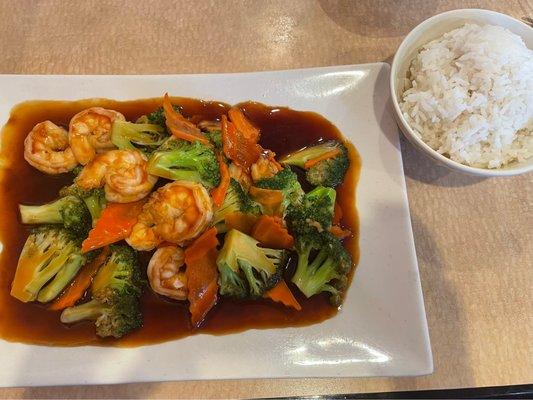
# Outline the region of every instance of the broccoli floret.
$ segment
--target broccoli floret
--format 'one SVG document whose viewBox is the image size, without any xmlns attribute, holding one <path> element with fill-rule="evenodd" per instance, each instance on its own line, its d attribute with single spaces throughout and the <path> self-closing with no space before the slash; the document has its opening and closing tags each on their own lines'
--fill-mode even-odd
<svg viewBox="0 0 533 400">
<path fill-rule="evenodd" d="M 61 322 L 66 323 L 71 323 L 83 320 L 95 320 L 96 334 L 101 337 L 112 337 L 119 338 L 133 330 L 142 326 L 142 317 L 139 300 L 144 282 L 142 278 L 136 252 L 129 247 L 124 245 L 111 246 L 110 255 L 95 277 L 91 286 L 92 299 L 88 302 L 65 309 L 61 315 Z"/>
<path fill-rule="evenodd" d="M 165 128 L 166 124 L 166 120 L 163 107 L 160 107 L 148 115 L 140 117 L 138 121 L 142 121 L 144 123 L 155 124 Z M 177 106 L 178 105 L 173 105 L 174 110 L 181 113 L 181 107 Z"/>
<path fill-rule="evenodd" d="M 306 169 L 306 179 L 311 184 L 315 186 L 325 186 L 334 187 L 342 183 L 345 174 L 349 166 L 349 161 L 348 152 L 345 146 L 340 142 L 332 140 L 321 143 L 320 144 L 302 149 L 285 156 L 280 159 L 280 163 L 284 165 L 292 165 Z M 310 167 L 306 168 L 306 163 L 311 160 L 318 158 L 333 150 L 339 152 L 334 157 L 325 159 L 316 163 Z"/>
<path fill-rule="evenodd" d="M 282 170 L 272 177 L 259 180 L 255 184 L 258 188 L 273 190 L 281 190 L 284 196 L 283 209 L 284 210 L 290 205 L 295 205 L 300 204 L 304 194 L 304 192 L 299 182 L 296 174 L 288 167 Z"/>
<path fill-rule="evenodd" d="M 74 169 L 69 172 L 73 175 L 74 179 L 75 178 L 81 173 L 84 167 L 83 165 L 77 165 Z"/>
<path fill-rule="evenodd" d="M 329 292 L 331 305 L 338 306 L 342 303 L 343 292 L 346 288 L 348 280 L 348 275 L 352 267 L 352 260 L 350 255 L 339 240 L 327 231 L 326 231 L 297 236 L 295 245 L 298 257 L 298 261 L 296 271 L 291 280 L 307 298 L 322 292 Z"/>
<path fill-rule="evenodd" d="M 88 189 L 90 190 L 83 189 L 74 183 L 74 184 L 62 188 L 59 193 L 61 197 L 70 196 L 75 196 L 83 200 L 86 206 L 89 211 L 92 221 L 92 225 L 94 226 L 102 211 L 105 207 L 107 203 L 106 201 L 104 189 L 102 188 Z"/>
<path fill-rule="evenodd" d="M 199 182 L 208 188 L 216 187 L 220 181 L 220 172 L 218 162 L 213 148 L 198 141 L 192 142 L 178 139 L 170 138 L 155 152 L 153 153 L 148 162 L 147 169 L 148 173 L 164 178 L 174 180 L 181 180 Z"/>
<path fill-rule="evenodd" d="M 85 256 L 81 254 L 81 240 L 70 231 L 58 225 L 43 225 L 32 230 L 21 252 L 11 290 L 11 295 L 23 302 L 37 301 L 45 303 L 55 298 L 67 285 L 77 273 L 85 261 Z"/>
<path fill-rule="evenodd" d="M 125 149 L 138 150 L 147 155 L 151 154 L 154 151 L 168 138 L 167 130 L 162 126 L 156 124 L 140 123 L 133 123 L 119 120 L 115 120 L 113 123 L 111 133 L 111 141 L 120 149 Z"/>
<path fill-rule="evenodd" d="M 212 223 L 212 225 L 216 226 L 219 233 L 225 232 L 226 228 L 224 222 L 226 216 L 232 213 L 239 212 L 249 214 L 257 215 L 261 213 L 261 209 L 259 205 L 253 201 L 243 189 L 239 182 L 231 178 L 230 184 L 223 203 L 220 208 L 215 211 Z"/>
<path fill-rule="evenodd" d="M 220 130 L 209 130 L 205 132 L 203 132 L 204 134 L 213 145 L 218 149 L 222 149 L 222 135 Z"/>
<path fill-rule="evenodd" d="M 147 118 L 147 122 L 151 124 L 155 124 L 164 127 L 166 126 L 166 119 L 164 113 L 164 108 L 160 107 L 154 111 L 146 116 Z"/>
<path fill-rule="evenodd" d="M 292 280 L 302 292 L 308 297 L 324 291 L 330 292 L 330 300 L 333 305 L 337 306 L 341 304 L 343 292 L 347 283 L 347 277 L 352 265 L 351 257 L 340 241 L 327 230 L 332 224 L 336 194 L 334 188 L 318 187 L 305 195 L 301 205 L 290 207 L 286 216 L 289 229 L 296 238 L 295 245 L 298 257 L 297 268 Z"/>
<path fill-rule="evenodd" d="M 87 207 L 83 201 L 78 197 L 70 195 L 43 205 L 19 205 L 19 209 L 21 217 L 22 223 L 27 224 L 62 224 L 65 228 L 73 231 L 83 237 L 85 237 L 91 227 L 91 216 Z"/>
<path fill-rule="evenodd" d="M 286 251 L 259 247 L 257 241 L 251 237 L 232 228 L 226 235 L 224 244 L 217 259 L 217 265 L 220 273 L 219 282 L 221 295 L 239 298 L 259 298 L 268 290 L 277 284 L 281 278 L 286 259 Z"/>
<path fill-rule="evenodd" d="M 301 204 L 289 207 L 286 217 L 291 229 L 296 235 L 301 234 L 306 234 L 309 229 L 314 229 L 319 231 L 326 230 L 331 227 L 335 208 L 336 192 L 333 188 L 319 186 L 314 189 L 305 195 Z"/>
</svg>

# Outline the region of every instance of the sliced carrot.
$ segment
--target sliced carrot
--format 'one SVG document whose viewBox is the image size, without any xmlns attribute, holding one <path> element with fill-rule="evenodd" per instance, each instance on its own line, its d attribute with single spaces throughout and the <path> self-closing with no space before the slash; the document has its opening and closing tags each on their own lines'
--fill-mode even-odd
<svg viewBox="0 0 533 400">
<path fill-rule="evenodd" d="M 279 190 L 274 190 L 259 188 L 251 185 L 249 192 L 250 195 L 254 200 L 262 205 L 264 214 L 271 215 L 276 215 L 280 216 L 282 212 L 283 193 Z"/>
<path fill-rule="evenodd" d="M 238 131 L 242 133 L 247 139 L 256 143 L 259 141 L 260 131 L 255 127 L 251 123 L 246 117 L 240 108 L 236 107 L 232 107 L 228 112 L 228 116 Z"/>
<path fill-rule="evenodd" d="M 332 150 L 327 152 L 318 157 L 309 160 L 304 163 L 304 168 L 307 169 L 311 168 L 313 166 L 319 162 L 322 161 L 332 158 L 336 156 L 341 153 L 340 149 L 334 149 Z"/>
<path fill-rule="evenodd" d="M 222 141 L 224 154 L 236 164 L 248 172 L 252 164 L 257 161 L 263 149 L 257 143 L 259 135 L 248 133 L 246 134 L 238 130 L 235 124 L 227 120 L 226 116 L 224 114 L 221 119 L 222 137 Z"/>
<path fill-rule="evenodd" d="M 142 200 L 131 203 L 108 203 L 102 212 L 94 227 L 89 233 L 87 238 L 82 242 L 82 253 L 83 253 L 123 240 L 129 236 L 133 227 L 136 223 L 139 215 L 146 200 Z"/>
<path fill-rule="evenodd" d="M 235 229 L 248 235 L 250 235 L 255 224 L 258 218 L 257 216 L 240 212 L 236 212 L 227 215 L 225 219 L 225 224 L 228 230 Z"/>
<path fill-rule="evenodd" d="M 351 231 L 346 229 L 341 228 L 339 225 L 334 225 L 329 228 L 329 232 L 335 236 L 340 239 L 343 239 L 350 236 L 351 235 Z"/>
<path fill-rule="evenodd" d="M 206 231 L 191 244 L 185 251 L 185 263 L 187 267 L 185 273 L 187 278 L 189 309 L 191 316 L 191 322 L 195 328 L 200 325 L 209 311 L 217 303 L 218 283 L 218 272 L 216 261 L 218 254 L 217 247 L 219 243 L 216 237 L 217 231 L 214 227 Z"/>
<path fill-rule="evenodd" d="M 199 141 L 205 144 L 209 144 L 209 140 L 201 134 L 201 130 L 194 124 L 186 119 L 179 113 L 175 111 L 170 100 L 168 93 L 165 93 L 163 101 L 163 107 L 167 126 L 173 136 L 192 142 L 195 141 Z"/>
<path fill-rule="evenodd" d="M 264 293 L 263 297 L 268 298 L 276 302 L 282 303 L 284 305 L 288 307 L 292 307 L 298 311 L 300 311 L 302 308 L 292 293 L 287 285 L 284 280 L 280 280 L 273 288 L 268 291 Z"/>
<path fill-rule="evenodd" d="M 335 202 L 334 209 L 333 222 L 332 220 L 333 225 L 339 225 L 343 216 L 342 208 L 338 202 Z"/>
<path fill-rule="evenodd" d="M 217 231 L 215 227 L 213 227 L 207 230 L 186 248 L 185 253 L 185 258 L 189 260 L 190 262 L 194 262 L 202 258 L 212 249 L 218 247 Z"/>
<path fill-rule="evenodd" d="M 220 182 L 218 187 L 214 188 L 211 192 L 211 196 L 214 203 L 217 207 L 220 207 L 225 199 L 230 182 L 230 174 L 229 169 L 227 165 L 224 160 L 223 155 L 217 154 L 220 172 Z"/>
<path fill-rule="evenodd" d="M 265 247 L 277 249 L 289 249 L 293 247 L 294 243 L 294 239 L 283 225 L 283 221 L 280 217 L 263 215 L 259 217 L 252 230 L 251 236 L 258 241 Z"/>
<path fill-rule="evenodd" d="M 90 262 L 83 266 L 78 274 L 67 289 L 49 306 L 49 309 L 54 310 L 61 310 L 74 305 L 79 299 L 83 297 L 85 293 L 90 286 L 95 275 L 106 260 L 109 253 L 109 247 L 105 246 L 102 250 L 99 255 Z"/>
</svg>

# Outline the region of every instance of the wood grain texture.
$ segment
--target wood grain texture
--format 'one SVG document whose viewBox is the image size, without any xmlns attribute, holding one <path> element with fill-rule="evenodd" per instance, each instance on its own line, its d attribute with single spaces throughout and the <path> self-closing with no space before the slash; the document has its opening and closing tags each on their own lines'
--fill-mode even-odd
<svg viewBox="0 0 533 400">
<path fill-rule="evenodd" d="M 180 382 L 101 386 L 0 389 L 0 398 L 23 398 L 212 397 L 217 398 L 279 396 L 447 388 L 533 383 L 532 203 L 533 195 L 532 174 L 510 178 L 482 179 L 458 174 L 437 166 L 402 140 L 402 150 L 414 233 L 435 363 L 435 374 L 426 377 L 385 379 L 313 379 Z M 404 35 L 418 23 L 436 13 L 455 8 L 488 8 L 520 18 L 533 15 L 533 2 L 529 0 L 373 0 L 216 1 L 120 0 L 56 1 L 0 0 L 0 40 L 1 46 L 0 73 L 49 74 L 123 74 L 223 72 L 280 69 L 384 61 L 389 61 Z"/>
</svg>

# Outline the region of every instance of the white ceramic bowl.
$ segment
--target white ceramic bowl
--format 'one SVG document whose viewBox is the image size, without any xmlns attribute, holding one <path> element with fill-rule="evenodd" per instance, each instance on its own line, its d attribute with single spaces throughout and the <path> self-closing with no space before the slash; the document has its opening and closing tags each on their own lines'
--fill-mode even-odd
<svg viewBox="0 0 533 400">
<path fill-rule="evenodd" d="M 471 167 L 454 161 L 438 153 L 416 136 L 401 112 L 399 102 L 404 91 L 405 80 L 410 65 L 420 48 L 427 43 L 456 28 L 460 27 L 469 22 L 485 24 L 499 25 L 522 37 L 528 48 L 533 49 L 533 29 L 524 23 L 504 14 L 482 9 L 459 9 L 438 14 L 424 21 L 412 30 L 404 39 L 397 51 L 392 63 L 390 81 L 391 96 L 396 120 L 407 139 L 417 148 L 435 160 L 454 170 L 476 175 L 487 176 L 509 176 L 528 172 L 533 170 L 533 158 L 523 163 L 513 163 L 498 169 L 487 169 Z"/>
</svg>

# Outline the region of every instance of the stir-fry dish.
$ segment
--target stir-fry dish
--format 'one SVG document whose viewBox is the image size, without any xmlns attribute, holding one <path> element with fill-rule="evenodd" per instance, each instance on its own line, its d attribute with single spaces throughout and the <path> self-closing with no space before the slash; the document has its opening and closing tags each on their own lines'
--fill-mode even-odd
<svg viewBox="0 0 533 400">
<path fill-rule="evenodd" d="M 70 176 L 70 183 L 58 191 L 55 200 L 45 204 L 18 204 L 20 221 L 31 229 L 20 254 L 9 294 L 22 303 L 42 304 L 40 313 L 55 311 L 62 324 L 72 326 L 83 321 L 93 321 L 96 333 L 101 338 L 119 338 L 143 326 L 142 294 L 149 290 L 176 307 L 187 307 L 192 328 L 202 327 L 223 301 L 242 302 L 270 301 L 274 307 L 285 307 L 301 313 L 300 297 L 327 296 L 332 308 L 341 306 L 354 265 L 351 255 L 342 242 L 356 234 L 341 223 L 343 210 L 338 200 L 336 188 L 344 182 L 350 162 L 347 146 L 341 139 L 320 140 L 288 154 L 277 154 L 261 145 L 261 131 L 237 105 L 213 120 L 188 119 L 166 94 L 160 108 L 129 122 L 121 112 L 93 106 L 74 114 L 66 127 L 48 120 L 36 124 L 24 140 L 24 159 L 34 168 L 48 176 Z"/>
</svg>

